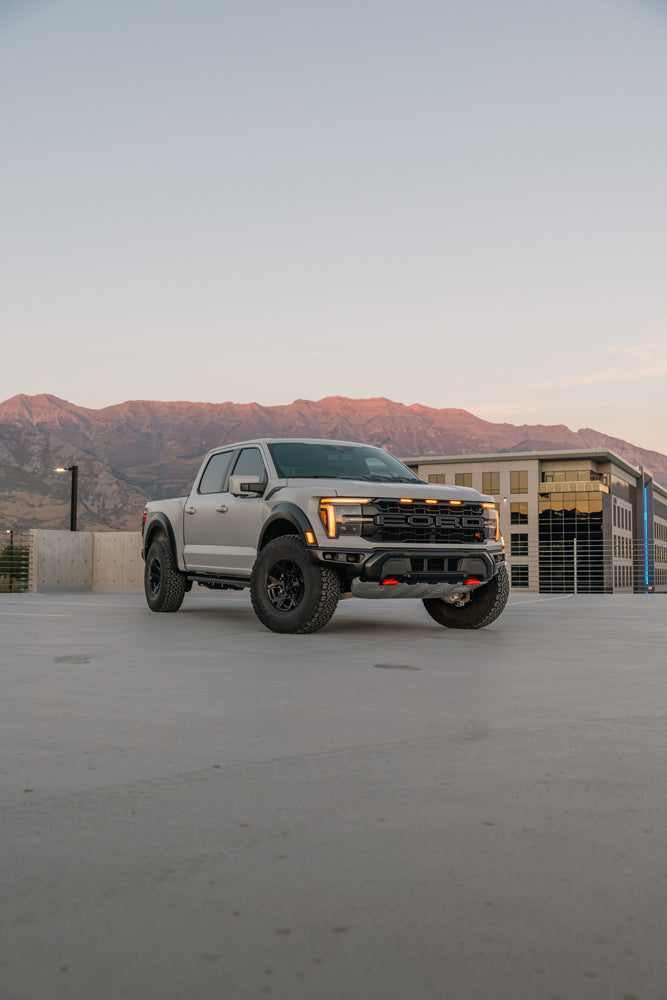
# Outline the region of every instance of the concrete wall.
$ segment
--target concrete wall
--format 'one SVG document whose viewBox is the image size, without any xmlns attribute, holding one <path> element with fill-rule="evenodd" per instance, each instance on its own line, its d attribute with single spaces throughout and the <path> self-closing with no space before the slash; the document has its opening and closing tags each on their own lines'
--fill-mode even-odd
<svg viewBox="0 0 667 1000">
<path fill-rule="evenodd" d="M 117 592 L 142 590 L 143 584 L 143 562 L 141 558 L 141 532 L 79 532 L 44 530 L 32 530 L 32 554 L 30 580 L 30 590 L 39 592 L 58 591 L 83 592 Z"/>
<path fill-rule="evenodd" d="M 104 592 L 143 590 L 144 563 L 141 557 L 141 532 L 95 532 L 93 536 L 93 572 L 92 591 Z"/>
</svg>

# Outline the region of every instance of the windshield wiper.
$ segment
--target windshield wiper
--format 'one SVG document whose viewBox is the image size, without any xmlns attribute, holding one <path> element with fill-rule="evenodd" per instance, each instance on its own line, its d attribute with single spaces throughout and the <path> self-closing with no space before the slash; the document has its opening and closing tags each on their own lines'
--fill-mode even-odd
<svg viewBox="0 0 667 1000">
<path fill-rule="evenodd" d="M 354 477 L 372 481 L 398 483 L 420 483 L 421 480 L 405 477 L 383 476 L 375 475 L 377 476 L 366 476 Z"/>
<path fill-rule="evenodd" d="M 409 479 L 406 477 L 396 477 L 376 475 L 363 475 L 352 474 L 345 477 L 335 477 L 338 478 L 346 478 L 352 480 L 371 482 L 415 482 L 415 480 Z"/>
<path fill-rule="evenodd" d="M 407 477 L 397 477 L 373 475 L 360 475 L 352 474 L 346 475 L 301 473 L 297 475 L 286 475 L 285 478 L 292 479 L 324 479 L 351 480 L 371 482 L 419 483 L 421 483 L 421 480 Z"/>
</svg>

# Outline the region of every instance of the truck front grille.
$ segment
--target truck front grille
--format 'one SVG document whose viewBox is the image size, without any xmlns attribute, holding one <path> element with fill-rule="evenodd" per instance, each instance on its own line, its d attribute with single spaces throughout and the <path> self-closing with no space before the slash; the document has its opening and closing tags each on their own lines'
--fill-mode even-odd
<svg viewBox="0 0 667 1000">
<path fill-rule="evenodd" d="M 428 504 L 416 500 L 409 504 L 401 503 L 400 499 L 376 499 L 363 506 L 363 516 L 372 517 L 372 521 L 363 521 L 362 536 L 373 542 L 420 544 L 448 543 L 457 544 L 482 544 L 485 539 L 483 509 L 480 503 L 466 502 L 461 505 L 452 505 L 447 501 L 440 501 L 436 504 Z"/>
</svg>

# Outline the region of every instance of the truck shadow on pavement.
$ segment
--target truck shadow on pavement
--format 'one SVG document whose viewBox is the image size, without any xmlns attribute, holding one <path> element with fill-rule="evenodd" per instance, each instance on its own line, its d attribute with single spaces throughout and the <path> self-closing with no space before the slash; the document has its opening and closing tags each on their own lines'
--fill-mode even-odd
<svg viewBox="0 0 667 1000">
<path fill-rule="evenodd" d="M 278 640 L 282 638 L 297 638 L 301 641 L 313 637 L 323 640 L 329 637 L 371 636 L 386 637 L 391 635 L 417 638 L 427 636 L 428 638 L 479 635 L 502 630 L 502 624 L 497 622 L 481 630 L 447 629 L 433 622 L 422 608 L 395 609 L 390 618 L 383 608 L 380 614 L 373 607 L 364 613 L 358 605 L 352 610 L 338 610 L 334 616 L 321 630 L 304 635 L 272 632 L 260 623 L 249 604 L 245 606 L 209 602 L 205 603 L 203 598 L 196 603 L 184 604 L 177 614 L 198 619 L 202 625 L 206 623 L 224 629 L 226 625 L 236 628 L 247 627 L 250 632 L 271 636 Z"/>
</svg>

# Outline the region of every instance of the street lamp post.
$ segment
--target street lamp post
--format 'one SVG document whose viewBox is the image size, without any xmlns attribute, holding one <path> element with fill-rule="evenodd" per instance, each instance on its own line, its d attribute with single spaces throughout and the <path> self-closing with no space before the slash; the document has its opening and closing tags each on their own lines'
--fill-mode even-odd
<svg viewBox="0 0 667 1000">
<path fill-rule="evenodd" d="M 69 471 L 71 474 L 71 491 L 70 514 L 70 531 L 77 531 L 77 505 L 78 483 L 78 465 L 73 465 L 69 467 L 60 467 L 54 470 L 59 473 Z"/>
</svg>

